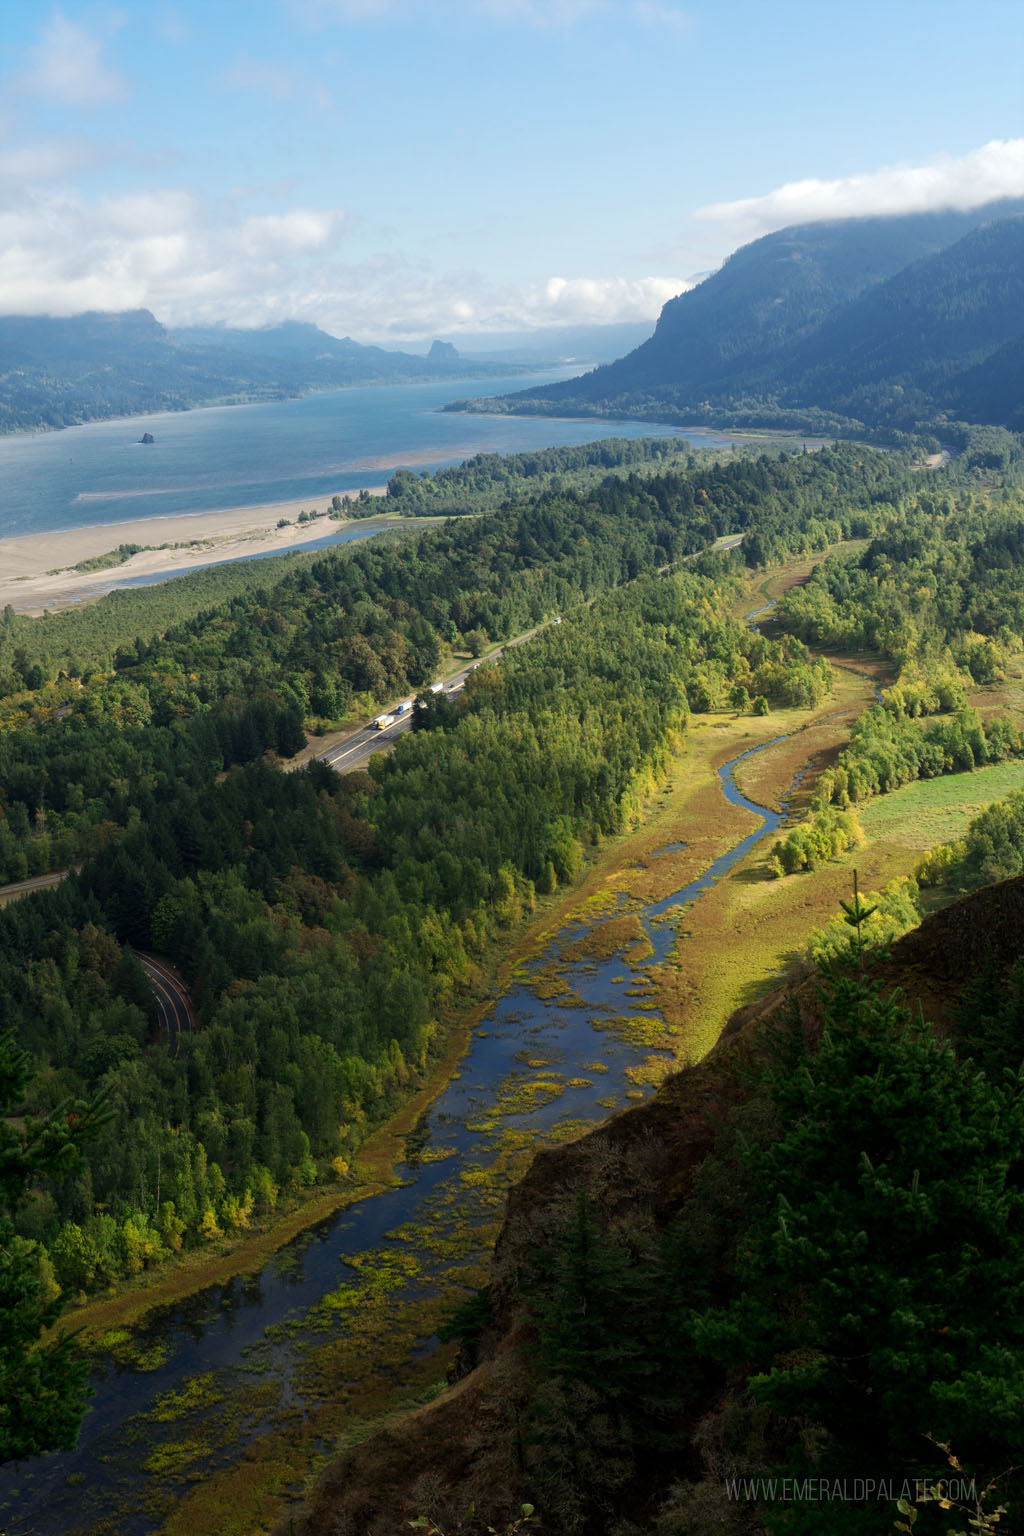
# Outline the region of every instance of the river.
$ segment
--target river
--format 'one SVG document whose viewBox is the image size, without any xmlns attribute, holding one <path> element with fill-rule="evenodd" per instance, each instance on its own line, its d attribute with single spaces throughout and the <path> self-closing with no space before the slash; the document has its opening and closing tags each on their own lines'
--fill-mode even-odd
<svg viewBox="0 0 1024 1536">
<path fill-rule="evenodd" d="M 680 436 L 704 446 L 729 446 L 721 436 L 637 421 L 576 420 L 444 413 L 441 407 L 468 387 L 451 382 L 351 388 L 277 402 L 208 408 L 95 423 L 54 432 L 0 437 L 0 538 L 181 514 L 324 498 L 383 483 L 395 468 L 432 469 L 486 452 L 510 453 L 589 442 L 605 437 Z M 471 381 L 474 396 L 492 396 L 523 387 L 524 375 Z M 531 384 L 569 377 L 571 368 L 529 377 Z M 155 440 L 146 446 L 138 441 L 147 430 Z"/>
<path fill-rule="evenodd" d="M 9 1536 L 138 1536 L 159 1530 L 197 1484 L 205 1488 L 281 1443 L 303 1444 L 311 1466 L 345 1428 L 406 1391 L 415 1400 L 430 1378 L 438 1315 L 481 1279 L 509 1181 L 539 1143 L 573 1135 L 646 1092 L 626 1075 L 651 1056 L 650 1031 L 656 1019 L 649 973 L 672 949 L 676 917 L 782 822 L 779 814 L 744 797 L 735 784 L 736 765 L 774 742 L 766 742 L 726 764 L 718 774 L 727 800 L 758 815 L 760 824 L 687 887 L 645 908 L 618 898 L 639 919 L 645 953 L 630 960 L 577 941 L 600 932 L 601 921 L 569 924 L 495 999 L 458 1071 L 422 1121 L 393 1187 L 346 1210 L 288 1245 L 257 1275 L 212 1288 L 150 1318 L 131 1343 L 132 1364 L 112 1362 L 96 1375 L 96 1393 L 74 1452 L 40 1457 L 0 1472 L 0 1521 Z"/>
</svg>

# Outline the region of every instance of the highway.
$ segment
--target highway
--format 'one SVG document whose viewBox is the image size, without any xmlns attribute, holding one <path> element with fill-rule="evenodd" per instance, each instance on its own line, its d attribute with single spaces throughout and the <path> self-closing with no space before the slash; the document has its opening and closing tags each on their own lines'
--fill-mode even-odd
<svg viewBox="0 0 1024 1536">
<path fill-rule="evenodd" d="M 342 742 L 317 755 L 319 760 L 327 764 L 340 773 L 345 773 L 364 767 L 374 753 L 392 746 L 397 738 L 412 728 L 414 709 L 410 708 L 407 712 L 396 717 L 391 725 L 378 729 L 371 723 L 349 736 Z M 520 635 L 478 662 L 471 663 L 443 680 L 443 691 L 448 698 L 456 697 L 463 689 L 468 676 L 478 666 L 499 660 L 504 651 L 524 643 L 546 626 L 542 625 Z M 395 706 L 381 712 L 391 715 Z"/>
<path fill-rule="evenodd" d="M 196 1028 L 195 1017 L 188 991 L 183 981 L 170 966 L 151 955 L 135 950 L 135 957 L 146 974 L 156 997 L 161 1024 L 166 1033 L 168 1044 L 173 1046 L 173 1055 L 178 1056 L 182 1032 L 189 1033 Z"/>
</svg>

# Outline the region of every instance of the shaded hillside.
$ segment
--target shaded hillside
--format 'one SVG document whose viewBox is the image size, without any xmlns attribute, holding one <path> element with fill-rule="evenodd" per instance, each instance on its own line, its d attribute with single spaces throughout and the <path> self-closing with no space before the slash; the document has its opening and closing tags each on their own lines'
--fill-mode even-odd
<svg viewBox="0 0 1024 1536">
<path fill-rule="evenodd" d="M 1020 345 L 1024 337 L 1024 218 L 1016 217 L 980 227 L 946 249 L 914 263 L 831 314 L 779 367 L 780 397 L 788 403 L 817 404 L 845 416 L 871 422 L 889 418 L 907 427 L 940 408 L 959 419 L 978 406 L 977 392 L 987 390 L 988 419 L 1009 425 L 1020 418 L 1024 380 L 1020 367 Z M 1008 337 L 1016 337 L 1016 352 L 1012 356 L 1005 347 Z M 965 390 L 960 376 L 969 369 L 973 376 Z"/>
<path fill-rule="evenodd" d="M 581 377 L 504 397 L 507 410 L 625 412 L 679 419 L 777 425 L 817 412 L 822 426 L 852 422 L 909 429 L 944 412 L 958 418 L 1012 424 L 1020 415 L 1019 351 L 1004 345 L 1024 330 L 1020 253 L 1022 203 L 1004 202 L 971 211 L 817 223 L 782 230 L 738 250 L 711 278 L 665 305 L 653 337 L 626 357 Z"/>
<path fill-rule="evenodd" d="M 697 399 L 732 393 L 761 380 L 766 365 L 772 367 L 780 349 L 798 341 L 838 305 L 959 237 L 978 220 L 970 215 L 947 213 L 895 219 L 887 218 L 807 224 L 771 234 L 738 250 L 708 280 L 664 305 L 653 338 L 628 356 L 579 380 L 570 380 L 533 393 L 556 398 L 577 395 L 598 400 L 626 391 L 667 386 Z"/>
<path fill-rule="evenodd" d="M 1017 334 L 980 362 L 958 374 L 949 389 L 941 391 L 940 398 L 951 414 L 970 422 L 998 422 L 1003 419 L 1014 432 L 1024 432 L 1024 334 Z"/>
<path fill-rule="evenodd" d="M 118 314 L 90 313 L 65 319 L 0 316 L 0 432 L 77 424 L 85 421 L 191 407 L 216 402 L 287 398 L 313 390 L 374 383 L 401 383 L 419 380 L 481 378 L 493 372 L 493 365 L 468 362 L 449 352 L 420 357 L 334 338 L 313 325 L 292 322 L 257 330 L 199 327 L 168 331 L 146 309 Z"/>
<path fill-rule="evenodd" d="M 324 1473 L 304 1512 L 283 1527 L 295 1536 L 385 1536 L 421 1514 L 468 1533 L 514 1518 L 524 1498 L 537 1504 L 543 1532 L 742 1536 L 778 1529 L 778 1509 L 727 1496 L 726 1479 L 771 1473 L 853 1477 L 870 1449 L 889 1477 L 947 1471 L 927 1436 L 954 1422 L 955 1448 L 973 1472 L 1017 1442 L 1019 1418 L 1000 1442 L 999 1415 L 1017 1411 L 1024 1340 L 1008 1319 L 1017 1276 L 985 1211 L 985 1177 L 977 1166 L 1021 1169 L 1019 1091 L 999 1090 L 983 1070 L 964 1073 L 951 1048 L 911 1024 L 893 989 L 956 1029 L 958 1003 L 1019 958 L 1024 880 L 1012 880 L 967 896 L 898 942 L 878 975 L 878 999 L 859 979 L 794 974 L 773 995 L 736 1013 L 706 1061 L 673 1077 L 652 1097 L 569 1146 L 541 1152 L 511 1195 L 485 1299 L 462 1317 L 464 1377 L 444 1397 L 351 1448 Z M 986 1375 L 1001 1376 L 988 1408 L 947 1414 L 964 1339 L 975 1402 L 988 1404 Z M 980 1338 L 969 1287 L 976 1262 L 989 1276 L 981 1306 L 999 1322 L 998 1364 Z M 843 1505 L 843 1532 L 889 1530 L 885 1501 Z M 841 1529 L 814 1499 L 788 1511 L 787 1532 Z M 760 1327 L 776 1370 L 747 1379 Z M 732 1354 L 723 1345 L 750 1307 L 760 1320 Z M 877 1247 L 859 1248 L 856 1231 L 880 1221 Z M 999 1485 L 1014 1531 L 1013 1479 Z M 888 1332 L 915 1318 L 894 1356 Z M 853 1289 L 829 1313 L 830 1285 Z M 985 1131 L 962 1140 L 968 1114 Z M 797 1393 L 798 1419 L 787 1409 L 784 1388 Z M 824 1277 L 825 1305 L 814 1306 L 819 1271 Z M 782 1189 L 791 1191 L 782 1216 L 773 1214 Z M 864 1335 L 868 1350 L 849 1350 L 852 1335 Z M 956 1314 L 958 1343 L 943 1319 Z M 1005 1214 L 1020 1196 L 1004 1190 Z"/>
</svg>

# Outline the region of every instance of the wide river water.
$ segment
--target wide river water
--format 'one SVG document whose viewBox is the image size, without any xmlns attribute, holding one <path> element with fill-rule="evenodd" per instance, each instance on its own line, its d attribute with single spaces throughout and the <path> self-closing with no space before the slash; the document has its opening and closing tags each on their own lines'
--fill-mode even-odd
<svg viewBox="0 0 1024 1536">
<path fill-rule="evenodd" d="M 647 953 L 603 955 L 607 946 L 577 943 L 607 918 L 570 925 L 495 999 L 458 1071 L 423 1121 L 395 1186 L 340 1213 L 291 1243 L 257 1275 L 213 1288 L 152 1317 L 135 1341 L 147 1370 L 113 1362 L 96 1376 L 96 1393 L 74 1452 L 44 1456 L 0 1471 L 0 1527 L 11 1536 L 78 1536 L 86 1532 L 135 1536 L 158 1531 L 183 1497 L 260 1451 L 254 1443 L 282 1428 L 295 1437 L 313 1424 L 325 1389 L 359 1394 L 376 1377 L 397 1393 L 438 1344 L 430 1326 L 417 1323 L 417 1310 L 439 1295 L 458 1299 L 465 1272 L 484 1263 L 502 1205 L 502 1159 L 553 1137 L 574 1134 L 641 1094 L 628 1073 L 649 1058 L 656 1013 L 650 969 L 664 961 L 674 943 L 678 916 L 783 819 L 743 796 L 733 779 L 736 765 L 762 745 L 719 770 L 724 796 L 758 816 L 758 825 L 694 883 L 647 908 L 628 902 L 650 944 Z"/>
<path fill-rule="evenodd" d="M 683 436 L 703 446 L 727 446 L 725 438 L 648 423 L 451 414 L 440 407 L 462 394 L 489 396 L 572 374 L 565 369 L 537 375 L 411 385 L 354 388 L 310 395 L 294 400 L 134 417 L 44 433 L 0 437 L 0 538 L 171 515 L 308 499 L 311 505 L 332 495 L 384 483 L 395 468 L 432 469 L 486 452 L 510 453 L 593 441 L 603 437 Z M 138 441 L 147 430 L 155 439 L 151 445 Z"/>
</svg>

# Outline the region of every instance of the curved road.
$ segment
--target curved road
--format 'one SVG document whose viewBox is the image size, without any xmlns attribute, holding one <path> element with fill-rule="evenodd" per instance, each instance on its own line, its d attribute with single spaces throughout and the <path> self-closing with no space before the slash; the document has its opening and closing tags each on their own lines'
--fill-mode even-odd
<svg viewBox="0 0 1024 1536">
<path fill-rule="evenodd" d="M 156 997 L 160 1022 L 177 1057 L 181 1034 L 194 1031 L 197 1027 L 195 1014 L 186 984 L 171 966 L 151 955 L 135 950 L 135 956 L 144 971 Z M 62 881 L 70 871 L 66 869 L 0 887 L 0 905 L 27 896 L 37 890 L 54 886 Z"/>
<path fill-rule="evenodd" d="M 182 1032 L 189 1033 L 196 1028 L 195 1015 L 186 985 L 172 967 L 153 956 L 136 950 L 135 957 L 146 974 L 156 997 L 161 1024 L 166 1033 L 169 1046 L 173 1043 L 173 1055 L 178 1056 Z"/>
</svg>

